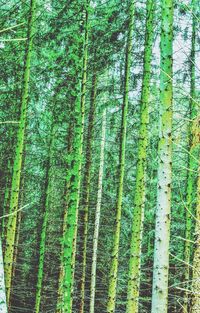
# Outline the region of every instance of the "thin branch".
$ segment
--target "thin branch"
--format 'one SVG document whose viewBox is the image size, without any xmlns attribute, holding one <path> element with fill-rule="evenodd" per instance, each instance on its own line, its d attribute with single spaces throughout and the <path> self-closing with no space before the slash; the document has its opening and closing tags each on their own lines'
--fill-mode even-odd
<svg viewBox="0 0 200 313">
<path fill-rule="evenodd" d="M 174 237 L 182 240 L 185 241 L 195 244 L 197 242 L 190 240 L 189 240 L 180 236 L 172 236 Z"/>
<path fill-rule="evenodd" d="M 31 204 L 26 204 L 26 205 L 22 207 L 17 210 L 16 210 L 13 212 L 0 217 L 0 219 L 4 219 L 3 218 L 11 216 L 19 212 L 20 211 L 21 211 L 25 208 L 34 203 L 29 203 Z"/>
<path fill-rule="evenodd" d="M 200 161 L 190 152 L 185 148 L 181 145 L 176 143 L 173 141 L 172 141 L 174 145 L 179 147 L 184 151 L 190 155 L 193 159 L 194 160 L 199 164 Z"/>
<path fill-rule="evenodd" d="M 23 22 L 22 23 L 12 26 L 9 27 L 4 29 L 0 30 L 0 33 L 13 29 L 22 25 L 26 23 Z"/>
<path fill-rule="evenodd" d="M 12 39 L 0 39 L 0 42 L 4 42 L 17 41 L 24 41 L 28 39 L 26 38 L 16 38 Z"/>
<path fill-rule="evenodd" d="M 5 121 L 1 122 L 0 120 L 0 124 L 18 124 L 21 122 L 15 121 Z"/>
<path fill-rule="evenodd" d="M 169 253 L 170 255 L 177 260 L 182 263 L 192 268 L 193 268 L 195 267 L 190 264 L 186 262 L 181 259 L 180 259 L 170 252 Z"/>
<path fill-rule="evenodd" d="M 173 86 L 176 88 L 182 89 L 181 90 L 185 96 L 190 98 L 195 104 L 196 102 L 196 105 L 200 106 L 200 105 L 190 94 L 186 93 L 185 93 L 184 89 L 179 86 Z M 173 83 L 174 81 L 174 79 L 167 73 L 163 70 L 162 69 L 161 67 L 160 69 Z"/>
<path fill-rule="evenodd" d="M 179 289 L 180 290 L 185 291 L 192 294 L 200 295 L 200 293 L 198 292 L 192 291 L 194 290 L 190 290 L 183 288 L 179 287 L 175 287 L 175 289 Z"/>
</svg>

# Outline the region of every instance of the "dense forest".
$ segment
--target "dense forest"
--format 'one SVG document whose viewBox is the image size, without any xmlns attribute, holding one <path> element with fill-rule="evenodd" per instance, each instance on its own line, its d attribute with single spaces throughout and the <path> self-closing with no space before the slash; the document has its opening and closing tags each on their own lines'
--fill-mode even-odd
<svg viewBox="0 0 200 313">
<path fill-rule="evenodd" d="M 200 313 L 200 88 L 200 0 L 0 0 L 0 139 L 0 313 L 123 313 Z"/>
</svg>

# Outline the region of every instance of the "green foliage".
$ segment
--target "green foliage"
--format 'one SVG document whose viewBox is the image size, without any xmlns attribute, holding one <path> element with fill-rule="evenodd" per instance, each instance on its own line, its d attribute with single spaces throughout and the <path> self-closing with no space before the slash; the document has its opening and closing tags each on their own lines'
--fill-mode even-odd
<svg viewBox="0 0 200 313">
<path fill-rule="evenodd" d="M 45 251 L 41 294 L 40 313 L 57 312 L 57 305 L 60 301 L 58 288 L 63 246 L 68 249 L 66 265 L 70 274 L 72 269 L 71 252 L 75 251 L 72 240 L 73 231 L 70 235 L 70 254 L 68 244 L 69 236 L 63 237 L 63 222 L 67 229 L 73 224 L 73 230 L 82 227 L 81 220 L 76 225 L 77 200 L 80 195 L 79 214 L 83 211 L 83 204 L 85 200 L 85 192 L 83 180 L 85 166 L 88 160 L 87 141 L 87 133 L 94 72 L 97 76 L 96 111 L 92 142 L 90 172 L 88 215 L 84 312 L 89 312 L 92 249 L 93 241 L 95 210 L 97 199 L 102 119 L 102 111 L 107 108 L 107 118 L 103 189 L 97 261 L 95 303 L 95 313 L 106 312 L 111 256 L 116 223 L 116 203 L 119 165 L 120 131 L 125 75 L 124 71 L 126 47 L 126 40 L 128 33 L 130 0 L 91 1 L 89 9 L 87 81 L 85 85 L 85 109 L 84 134 L 80 111 L 81 105 L 81 85 L 83 70 L 85 1 L 81 0 L 63 1 L 51 0 L 45 1 L 37 0 L 37 11 L 30 77 L 24 149 L 21 155 L 22 167 L 17 206 L 21 210 L 17 217 L 16 238 L 14 249 L 14 254 L 11 297 L 9 313 L 34 312 L 38 270 L 40 255 Z M 199 56 L 199 2 L 195 7 L 195 14 L 192 13 L 192 4 L 187 1 L 174 1 L 174 71 L 173 84 L 174 88 L 173 101 L 174 112 L 172 133 L 173 141 L 172 168 L 171 232 L 170 247 L 169 293 L 168 312 L 177 313 L 181 311 L 184 295 L 181 288 L 192 288 L 192 276 L 185 282 L 184 275 L 185 269 L 184 258 L 186 231 L 186 210 L 188 178 L 192 183 L 191 208 L 194 217 L 197 200 L 196 188 L 199 153 L 198 121 L 195 116 L 199 114 L 199 75 L 197 67 Z M 2 122 L 19 122 L 24 82 L 24 63 L 27 40 L 5 41 L 27 37 L 28 20 L 30 9 L 30 1 L 9 0 L 1 3 L 0 22 L 0 30 L 22 23 L 17 27 L 0 33 L 0 135 L 1 139 L 0 154 L 0 203 L 1 216 L 9 213 L 9 202 L 19 124 Z M 128 269 L 131 250 L 131 241 L 134 201 L 136 186 L 136 171 L 138 163 L 137 148 L 141 138 L 139 134 L 143 72 L 143 64 L 145 41 L 146 1 L 135 1 L 135 19 L 132 40 L 129 95 L 127 118 L 126 150 L 122 204 L 121 231 L 119 241 L 118 283 L 116 289 L 116 313 L 125 312 L 127 301 Z M 151 298 L 154 245 L 157 178 L 159 129 L 158 125 L 160 100 L 159 95 L 160 51 L 159 44 L 161 29 L 161 1 L 155 0 L 157 5 L 153 30 L 153 52 L 149 94 L 149 141 L 147 151 L 146 188 L 140 276 L 139 313 L 149 313 L 151 309 Z M 77 253 L 73 286 L 68 285 L 68 290 L 73 287 L 73 312 L 79 312 L 80 296 L 79 284 L 81 275 L 79 264 L 79 254 Z M 45 232 L 46 238 L 44 251 L 40 249 L 42 228 L 45 212 L 45 199 L 48 193 L 48 217 Z M 192 268 L 193 257 L 196 246 L 193 245 L 196 219 L 192 217 L 191 224 L 190 267 Z M 0 219 L 3 239 L 3 251 L 5 256 L 6 230 L 8 218 Z M 195 135 L 195 147 L 192 153 L 189 147 L 189 132 Z M 192 41 L 192 28 L 195 29 L 195 54 L 191 55 Z M 83 236 L 78 231 L 77 248 L 83 243 Z M 51 125 L 54 125 L 51 152 L 49 148 L 51 133 Z M 195 156 L 191 167 L 188 151 Z M 191 94 L 191 79 L 196 83 Z M 50 170 L 47 184 L 47 164 Z M 191 103 L 195 109 L 191 117 Z M 191 118 L 195 120 L 194 125 L 190 127 Z M 67 276 L 67 281 L 73 281 L 72 277 Z M 72 188 L 69 196 L 70 183 Z M 68 211 L 70 205 L 72 210 Z"/>
</svg>

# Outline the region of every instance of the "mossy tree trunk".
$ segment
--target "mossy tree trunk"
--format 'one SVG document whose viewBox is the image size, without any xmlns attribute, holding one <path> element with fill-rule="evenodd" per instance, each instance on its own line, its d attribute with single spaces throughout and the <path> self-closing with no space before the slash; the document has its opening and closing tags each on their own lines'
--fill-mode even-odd
<svg viewBox="0 0 200 313">
<path fill-rule="evenodd" d="M 92 163 L 92 148 L 94 127 L 95 117 L 96 98 L 97 80 L 96 73 L 94 73 L 92 81 L 92 88 L 90 106 L 88 125 L 87 137 L 86 142 L 86 161 L 84 169 L 83 183 L 82 188 L 83 188 L 82 197 L 82 204 L 79 210 L 79 225 L 80 242 L 78 252 L 79 267 L 80 271 L 80 276 L 78 282 L 78 289 L 80 294 L 79 305 L 79 313 L 84 313 L 85 284 L 86 273 L 87 251 L 88 227 L 89 204 L 90 188 L 91 167 Z"/>
<path fill-rule="evenodd" d="M 68 157 L 67 166 L 68 170 L 67 177 L 67 184 L 69 187 L 67 197 L 65 220 L 65 225 L 63 225 L 63 250 L 62 261 L 63 273 L 62 275 L 63 279 L 61 283 L 62 285 L 61 292 L 62 296 L 60 308 L 61 308 L 61 312 L 70 313 L 72 312 L 72 302 L 73 298 L 72 294 L 74 281 L 75 255 L 76 245 L 77 221 L 78 216 L 79 198 L 81 177 L 82 155 L 83 136 L 84 126 L 85 102 L 86 91 L 87 75 L 88 51 L 88 11 L 89 1 L 85 1 L 84 6 L 85 15 L 84 28 L 84 36 L 83 59 L 81 90 L 81 100 L 77 97 L 75 101 L 72 119 L 73 119 L 73 130 L 72 149 L 71 153 Z"/>
<path fill-rule="evenodd" d="M 140 276 L 141 241 L 142 237 L 143 220 L 145 199 L 146 167 L 148 136 L 149 111 L 150 93 L 151 64 L 153 40 L 154 36 L 153 27 L 153 22 L 155 7 L 155 1 L 151 0 L 147 0 L 146 21 L 145 49 L 144 54 L 143 75 L 143 79 L 141 101 L 140 126 L 139 131 L 138 154 L 136 172 L 136 183 L 134 197 L 134 206 L 132 230 L 132 234 L 130 251 L 129 274 L 126 313 L 137 313 L 138 311 L 139 288 Z"/>
<path fill-rule="evenodd" d="M 120 143 L 119 160 L 118 179 L 116 209 L 116 215 L 113 245 L 111 260 L 111 265 L 109 279 L 108 295 L 107 308 L 107 313 L 114 313 L 115 310 L 116 296 L 117 281 L 118 269 L 119 242 L 120 237 L 121 219 L 122 204 L 123 186 L 124 177 L 125 159 L 126 132 L 127 126 L 128 97 L 129 91 L 130 70 L 131 62 L 131 57 L 133 38 L 134 17 L 135 1 L 131 0 L 129 10 L 129 22 L 127 40 L 125 68 L 124 93 L 123 97 L 121 126 L 120 135 Z"/>
<path fill-rule="evenodd" d="M 61 247 L 60 256 L 61 254 L 60 262 L 61 260 L 60 265 L 58 279 L 58 289 L 57 304 L 56 313 L 62 313 L 62 304 L 63 290 L 64 270 L 63 258 L 64 252 L 64 244 L 63 240 L 65 233 L 66 229 L 67 211 L 67 207 L 68 199 L 70 188 L 70 181 L 68 180 L 66 181 L 65 190 L 65 199 L 66 207 L 64 211 L 63 217 L 62 230 L 62 236 Z M 72 118 L 69 122 L 68 131 L 67 150 L 67 154 L 70 155 L 72 154 L 72 137 L 71 130 L 73 126 L 72 125 Z M 67 172 L 70 170 L 69 165 L 68 163 L 66 168 Z"/>
<path fill-rule="evenodd" d="M 185 234 L 184 257 L 184 261 L 186 265 L 183 278 L 185 282 L 186 290 L 190 289 L 189 288 L 189 284 L 191 271 L 190 272 L 191 250 L 191 238 L 192 218 L 191 214 L 195 213 L 194 212 L 194 187 L 195 183 L 194 176 L 194 172 L 196 169 L 196 162 L 194 158 L 195 150 L 193 130 L 193 126 L 195 117 L 197 112 L 196 113 L 195 92 L 195 57 L 196 35 L 196 17 L 197 16 L 193 15 L 192 20 L 192 31 L 191 50 L 190 63 L 191 61 L 190 70 L 190 76 L 191 74 L 190 83 L 190 107 L 189 109 L 190 113 L 189 115 L 190 119 L 188 133 L 189 138 L 188 153 L 188 170 L 186 192 L 185 215 L 186 226 L 185 224 Z M 187 291 L 183 294 L 183 308 L 182 312 L 187 313 L 188 311 L 189 299 L 189 295 Z M 192 10 L 195 15 L 195 9 L 197 5 L 197 0 L 192 0 Z"/>
<path fill-rule="evenodd" d="M 12 168 L 11 163 L 11 159 L 8 159 L 7 172 L 6 183 L 4 196 L 3 207 L 2 214 L 3 216 L 7 214 L 8 214 L 9 208 L 9 201 L 11 185 Z M 3 243 L 4 241 L 6 229 L 6 218 L 2 218 L 1 223 L 1 236 Z"/>
<path fill-rule="evenodd" d="M 199 313 L 200 311 L 200 222 L 199 224 L 200 218 L 200 164 L 198 170 L 197 190 L 197 198 L 196 215 L 197 223 L 196 221 L 195 238 L 195 247 L 193 265 L 192 290 L 193 293 L 192 298 L 191 313 Z"/>
<path fill-rule="evenodd" d="M 45 163 L 46 172 L 45 179 L 45 184 L 44 188 L 45 190 L 43 199 L 42 203 L 43 207 L 42 218 L 42 225 L 40 230 L 41 234 L 40 233 L 39 254 L 38 266 L 37 279 L 36 289 L 35 308 L 35 313 L 39 313 L 40 311 L 41 296 L 42 292 L 42 288 L 44 273 L 44 267 L 45 255 L 46 245 L 47 227 L 49 212 L 49 200 L 51 192 L 51 170 L 53 155 L 53 154 L 54 132 L 55 128 L 54 122 L 52 122 L 50 137 L 49 144 L 47 159 Z"/>
<path fill-rule="evenodd" d="M 28 27 L 27 44 L 25 59 L 24 78 L 22 92 L 22 97 L 20 118 L 17 139 L 14 161 L 12 180 L 10 199 L 10 212 L 14 214 L 9 216 L 7 225 L 4 262 L 5 266 L 5 276 L 7 299 L 7 303 L 9 303 L 11 286 L 14 251 L 15 236 L 16 232 L 17 214 L 13 212 L 15 212 L 18 207 L 19 194 L 23 155 L 24 147 L 25 129 L 27 117 L 28 93 L 29 88 L 30 70 L 31 56 L 33 43 L 34 27 L 35 16 L 36 6 L 36 0 L 31 0 L 30 5 L 30 11 Z"/>
</svg>

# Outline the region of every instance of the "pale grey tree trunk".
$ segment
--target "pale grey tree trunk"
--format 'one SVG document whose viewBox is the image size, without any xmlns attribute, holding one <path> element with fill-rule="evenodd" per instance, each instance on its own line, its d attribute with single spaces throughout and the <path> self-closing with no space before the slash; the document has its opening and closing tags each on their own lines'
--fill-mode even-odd
<svg viewBox="0 0 200 313">
<path fill-rule="evenodd" d="M 169 262 L 169 251 L 170 229 L 171 197 L 172 165 L 172 85 L 173 76 L 172 65 L 172 59 L 173 51 L 172 47 L 173 43 L 173 0 L 163 0 L 162 3 L 161 50 L 160 81 L 160 123 L 158 154 L 158 175 L 157 198 L 156 223 L 155 232 L 154 262 L 153 275 L 152 313 L 168 313 L 168 284 Z"/>
<path fill-rule="evenodd" d="M 101 142 L 100 161 L 99 172 L 98 183 L 98 187 L 97 202 L 95 216 L 95 222 L 93 240 L 93 247 L 92 262 L 91 279 L 90 300 L 90 313 L 94 313 L 95 296 L 96 278 L 97 255 L 98 245 L 99 232 L 100 224 L 101 203 L 102 197 L 102 185 L 103 179 L 104 159 L 104 153 L 106 137 L 106 108 L 103 113 L 102 122 L 102 131 Z"/>
<path fill-rule="evenodd" d="M 3 258 L 2 247 L 2 243 L 0 239 L 0 313 L 7 313 L 6 295 L 5 287 L 4 274 L 4 267 Z"/>
</svg>

